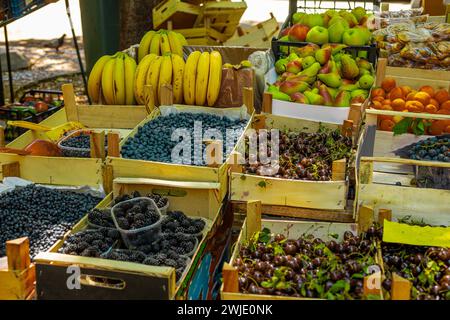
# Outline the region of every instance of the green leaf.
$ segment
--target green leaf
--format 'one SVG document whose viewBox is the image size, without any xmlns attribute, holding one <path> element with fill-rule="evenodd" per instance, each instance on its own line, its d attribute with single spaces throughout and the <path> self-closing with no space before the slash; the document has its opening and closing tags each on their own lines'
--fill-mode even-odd
<svg viewBox="0 0 450 320">
<path fill-rule="evenodd" d="M 266 244 L 270 241 L 271 237 L 271 233 L 270 229 L 266 228 L 265 228 L 260 232 L 259 237 L 259 241 Z"/>
<path fill-rule="evenodd" d="M 335 239 L 338 239 L 339 237 L 340 236 L 336 233 L 330 233 L 329 236 Z"/>
<path fill-rule="evenodd" d="M 258 186 L 262 188 L 266 188 L 267 185 L 265 181 L 260 181 L 258 184 Z"/>
<path fill-rule="evenodd" d="M 350 277 L 353 279 L 364 279 L 364 275 L 360 273 L 355 273 Z"/>
<path fill-rule="evenodd" d="M 378 295 L 373 294 L 369 294 L 366 296 L 367 300 L 381 300 L 381 297 Z"/>
<path fill-rule="evenodd" d="M 350 286 L 348 282 L 344 280 L 339 280 L 331 287 L 329 291 L 333 293 L 338 293 L 336 292 L 342 291 L 346 292 L 350 290 Z"/>
<path fill-rule="evenodd" d="M 269 281 L 265 281 L 261 282 L 261 285 L 262 287 L 268 289 L 266 288 L 271 288 L 273 287 L 273 283 Z"/>
<path fill-rule="evenodd" d="M 415 119 L 412 124 L 413 133 L 418 136 L 423 135 L 425 132 L 425 127 L 422 119 Z"/>
<path fill-rule="evenodd" d="M 412 118 L 405 118 L 399 122 L 394 126 L 393 130 L 394 136 L 404 134 L 408 132 L 408 130 L 412 123 Z"/>
</svg>

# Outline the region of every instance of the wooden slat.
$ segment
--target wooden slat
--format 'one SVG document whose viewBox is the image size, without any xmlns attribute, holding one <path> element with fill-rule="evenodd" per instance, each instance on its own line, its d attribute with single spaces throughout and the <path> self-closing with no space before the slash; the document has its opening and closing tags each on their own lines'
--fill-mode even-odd
<svg viewBox="0 0 450 320">
<path fill-rule="evenodd" d="M 131 129 L 137 126 L 140 122 L 146 118 L 148 114 L 145 106 L 109 106 L 95 105 L 91 106 L 85 105 L 79 105 L 78 107 L 79 121 L 87 127 L 90 128 L 99 128 L 122 129 Z"/>
<path fill-rule="evenodd" d="M 2 178 L 9 177 L 20 177 L 20 163 L 16 161 L 15 162 L 1 163 L 1 170 Z"/>
<path fill-rule="evenodd" d="M 8 267 L 10 271 L 23 271 L 28 269 L 30 265 L 30 251 L 29 253 L 30 244 L 29 239 L 25 237 L 26 238 L 20 238 L 15 240 L 11 240 L 6 242 L 6 252 L 8 259 Z"/>
<path fill-rule="evenodd" d="M 65 84 L 61 86 L 63 87 L 62 88 L 64 100 L 64 104 L 66 111 L 68 121 L 79 121 L 79 117 L 78 112 L 75 96 L 74 88 L 72 84 Z"/>
<path fill-rule="evenodd" d="M 222 273 L 223 281 L 223 291 L 226 292 L 237 293 L 239 292 L 238 275 L 238 270 L 227 263 L 225 263 L 223 267 Z"/>
<path fill-rule="evenodd" d="M 251 201 L 247 202 L 247 208 L 246 231 L 246 240 L 248 241 L 252 238 L 255 233 L 261 231 L 261 223 L 262 205 L 261 201 Z"/>
<path fill-rule="evenodd" d="M 91 158 L 96 158 L 104 160 L 105 158 L 105 132 L 103 131 L 101 132 L 92 132 L 90 135 L 90 144 Z"/>
<path fill-rule="evenodd" d="M 109 131 L 107 136 L 108 144 L 108 155 L 112 157 L 120 157 L 120 148 L 119 146 L 120 142 L 120 138 L 118 133 L 110 132 Z"/>
<path fill-rule="evenodd" d="M 407 280 L 395 273 L 393 273 L 392 280 L 391 299 L 394 300 L 410 300 L 411 293 L 411 289 L 412 285 L 411 285 L 410 281 Z"/>
</svg>

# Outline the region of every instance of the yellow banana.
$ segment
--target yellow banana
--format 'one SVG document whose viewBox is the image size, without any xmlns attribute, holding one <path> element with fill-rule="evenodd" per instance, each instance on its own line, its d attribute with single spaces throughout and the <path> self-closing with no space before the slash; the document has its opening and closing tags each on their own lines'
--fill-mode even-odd
<svg viewBox="0 0 450 320">
<path fill-rule="evenodd" d="M 132 58 L 126 54 L 124 62 L 125 74 L 125 104 L 128 105 L 135 105 L 134 87 L 136 68 L 137 68 L 136 61 Z"/>
<path fill-rule="evenodd" d="M 88 83 L 88 93 L 90 98 L 93 103 L 99 103 L 100 99 L 100 91 L 102 80 L 102 73 L 107 62 L 111 60 L 113 56 L 105 55 L 98 60 L 93 67 L 89 76 Z"/>
<path fill-rule="evenodd" d="M 161 55 L 164 55 L 168 53 L 171 53 L 171 49 L 169 39 L 167 33 L 162 33 L 161 36 L 160 46 L 161 48 Z"/>
<path fill-rule="evenodd" d="M 145 105 L 144 87 L 146 84 L 148 71 L 150 70 L 150 65 L 153 60 L 157 57 L 155 54 L 150 54 L 146 56 L 145 56 L 142 60 L 137 67 L 135 74 L 135 79 L 134 88 L 135 98 L 139 105 Z"/>
<path fill-rule="evenodd" d="M 186 62 L 183 78 L 183 90 L 185 103 L 189 105 L 195 105 L 196 81 L 196 77 L 198 64 L 201 53 L 200 51 L 193 51 L 189 56 Z"/>
<path fill-rule="evenodd" d="M 146 82 L 147 85 L 152 85 L 155 104 L 158 105 L 158 85 L 162 60 L 163 58 L 159 56 L 157 56 L 150 64 Z"/>
<path fill-rule="evenodd" d="M 188 46 L 188 43 L 183 34 L 175 32 L 175 33 L 179 39 L 182 46 Z"/>
<path fill-rule="evenodd" d="M 168 36 L 169 41 L 171 50 L 172 53 L 175 54 L 180 55 L 178 56 L 183 57 L 183 46 L 181 43 L 180 39 L 174 31 L 169 31 Z"/>
<path fill-rule="evenodd" d="M 158 98 L 160 104 L 161 102 L 161 87 L 166 84 L 172 84 L 173 69 L 171 57 L 171 54 L 167 54 L 162 57 L 162 59 L 160 73 L 158 85 Z"/>
<path fill-rule="evenodd" d="M 218 98 L 221 86 L 222 74 L 222 58 L 221 54 L 217 51 L 213 51 L 210 55 L 210 70 L 209 68 L 210 73 L 209 78 L 208 85 L 207 102 L 209 107 L 213 107 Z"/>
<path fill-rule="evenodd" d="M 150 50 L 149 52 L 155 54 L 159 56 L 161 54 L 160 47 L 161 35 L 160 33 L 156 33 L 153 37 L 151 41 Z"/>
<path fill-rule="evenodd" d="M 173 90 L 174 102 L 177 104 L 181 104 L 183 101 L 183 80 L 185 65 L 185 63 L 182 57 L 176 54 L 172 54 L 171 57 L 172 58 L 173 76 L 172 82 Z"/>
<path fill-rule="evenodd" d="M 125 57 L 125 54 L 121 53 L 116 59 L 113 78 L 114 76 L 114 104 L 119 105 L 124 105 L 126 101 L 125 77 L 125 65 L 124 61 Z"/>
<path fill-rule="evenodd" d="M 109 105 L 113 105 L 114 103 L 114 93 L 113 84 L 114 80 L 113 76 L 115 68 L 116 59 L 110 59 L 105 65 L 102 75 L 102 90 L 103 96 L 105 100 L 105 103 Z"/>
<path fill-rule="evenodd" d="M 138 51 L 138 62 L 142 61 L 142 60 L 145 56 L 149 54 L 150 47 L 152 39 L 156 32 L 154 31 L 148 31 L 143 37 L 140 43 Z"/>
<path fill-rule="evenodd" d="M 195 104 L 199 106 L 205 105 L 208 86 L 209 75 L 210 61 L 210 52 L 203 52 L 201 55 L 198 63 L 196 81 L 196 87 Z"/>
</svg>

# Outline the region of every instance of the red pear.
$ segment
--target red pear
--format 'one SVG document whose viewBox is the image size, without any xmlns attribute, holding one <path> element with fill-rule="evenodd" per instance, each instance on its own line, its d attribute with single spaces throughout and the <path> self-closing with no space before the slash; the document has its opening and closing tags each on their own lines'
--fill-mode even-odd
<svg viewBox="0 0 450 320">
<path fill-rule="evenodd" d="M 342 85 L 346 85 L 355 84 L 356 82 L 356 81 L 348 79 L 342 79 Z"/>
<path fill-rule="evenodd" d="M 326 74 L 331 73 L 331 64 L 330 60 L 319 70 L 318 74 Z"/>
<path fill-rule="evenodd" d="M 301 73 L 302 67 L 301 62 L 299 60 L 295 60 L 290 62 L 289 62 L 286 67 L 286 71 L 291 73 L 298 74 L 300 71 Z"/>
<path fill-rule="evenodd" d="M 304 42 L 308 33 L 310 29 L 308 26 L 301 24 L 296 24 L 290 28 L 289 34 L 289 38 L 291 41 L 295 41 Z"/>
<path fill-rule="evenodd" d="M 297 92 L 290 96 L 292 100 L 293 101 L 298 103 L 309 104 L 309 102 L 307 98 L 303 93 Z"/>
<path fill-rule="evenodd" d="M 324 101 L 324 104 L 327 106 L 333 106 L 333 99 L 329 91 L 328 92 L 328 87 L 325 85 L 321 85 L 319 88 L 319 94 L 323 97 Z"/>
</svg>

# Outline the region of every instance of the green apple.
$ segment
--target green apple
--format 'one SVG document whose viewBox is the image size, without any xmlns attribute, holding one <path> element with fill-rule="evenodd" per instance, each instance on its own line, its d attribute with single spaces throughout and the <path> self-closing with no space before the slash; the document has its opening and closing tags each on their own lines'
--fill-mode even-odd
<svg viewBox="0 0 450 320">
<path fill-rule="evenodd" d="M 329 22 L 329 26 L 333 26 L 332 25 L 338 22 L 342 23 L 346 29 L 349 29 L 349 25 L 347 21 L 342 17 L 338 15 L 336 15 L 332 17 L 332 18 Z"/>
<path fill-rule="evenodd" d="M 341 15 L 349 24 L 350 27 L 353 27 L 357 25 L 358 24 L 358 20 L 356 18 L 352 13 L 346 11 L 341 14 Z"/>
<path fill-rule="evenodd" d="M 342 41 L 343 35 L 346 30 L 345 24 L 341 21 L 337 21 L 337 22 L 328 27 L 329 38 L 329 42 L 332 43 L 342 43 Z"/>
<path fill-rule="evenodd" d="M 331 10 L 327 10 L 323 15 L 324 23 L 324 27 L 328 27 L 330 25 L 329 22 L 333 17 L 338 15 L 336 10 L 330 9 Z"/>
<path fill-rule="evenodd" d="M 365 42 L 366 44 L 370 44 L 372 39 L 372 32 L 367 28 L 363 26 L 356 26 L 355 28 L 359 29 L 363 34 L 365 38 Z"/>
<path fill-rule="evenodd" d="M 301 21 L 306 14 L 306 13 L 301 12 L 297 12 L 293 14 L 292 21 L 293 24 L 301 23 Z"/>
<path fill-rule="evenodd" d="M 319 26 L 314 26 L 308 33 L 306 39 L 307 42 L 309 42 L 321 45 L 329 42 L 329 34 L 327 29 L 323 27 Z"/>
<path fill-rule="evenodd" d="M 343 35 L 343 43 L 350 46 L 362 46 L 366 44 L 367 37 L 365 33 L 359 29 L 357 28 L 352 28 L 347 30 L 346 30 Z"/>
<path fill-rule="evenodd" d="M 352 10 L 352 14 L 354 15 L 358 22 L 358 24 L 365 15 L 366 17 L 367 12 L 366 11 L 363 7 L 357 7 Z"/>
<path fill-rule="evenodd" d="M 304 18 L 303 23 L 304 24 L 305 24 L 310 28 L 312 28 L 316 26 L 320 26 L 323 27 L 324 25 L 324 20 L 321 14 L 309 14 Z"/>
</svg>

